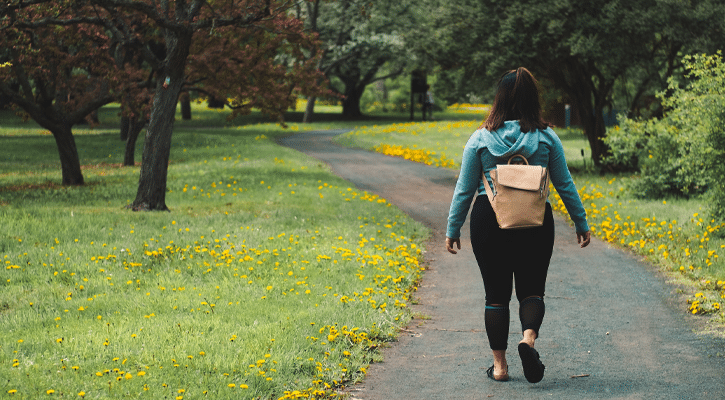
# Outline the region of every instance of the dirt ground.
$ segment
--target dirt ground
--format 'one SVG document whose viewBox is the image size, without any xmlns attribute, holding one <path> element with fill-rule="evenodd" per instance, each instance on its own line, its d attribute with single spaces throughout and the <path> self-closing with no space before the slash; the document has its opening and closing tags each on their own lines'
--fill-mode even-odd
<svg viewBox="0 0 725 400">
<path fill-rule="evenodd" d="M 293 148 L 327 163 L 333 172 L 361 189 L 380 195 L 433 230 L 433 236 L 427 247 L 425 262 L 428 267 L 417 295 L 420 301 L 413 309 L 425 318 L 414 320 L 391 347 L 384 350 L 384 361 L 370 366 L 365 381 L 346 390 L 354 399 L 650 399 L 725 399 L 725 340 L 693 333 L 693 321 L 673 299 L 674 287 L 668 285 L 652 267 L 596 239 L 585 249 L 578 248 L 574 231 L 562 218 L 556 217 L 556 243 L 547 281 L 546 314 L 536 345 L 546 369 L 543 381 L 532 385 L 524 378 L 516 348 L 521 335 L 516 297 L 511 303 L 511 325 L 508 357 L 510 382 L 496 382 L 486 378 L 485 370 L 493 363 L 483 323 L 484 295 L 482 280 L 470 248 L 467 222 L 462 232 L 462 249 L 457 256 L 446 253 L 444 243 L 448 210 L 456 180 L 457 171 L 427 166 L 363 150 L 344 148 L 331 142 L 331 138 L 344 131 L 319 131 L 300 133 L 280 139 L 280 144 Z"/>
</svg>

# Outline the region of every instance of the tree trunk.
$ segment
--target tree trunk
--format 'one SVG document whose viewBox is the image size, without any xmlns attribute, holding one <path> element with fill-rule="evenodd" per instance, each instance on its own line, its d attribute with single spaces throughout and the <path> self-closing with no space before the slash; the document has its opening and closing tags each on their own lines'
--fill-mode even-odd
<svg viewBox="0 0 725 400">
<path fill-rule="evenodd" d="M 208 108 L 217 109 L 223 109 L 225 105 L 224 101 L 213 97 L 209 97 L 207 100 L 207 106 Z"/>
<path fill-rule="evenodd" d="M 78 153 L 74 138 L 70 127 L 58 126 L 50 130 L 55 139 L 59 153 L 62 171 L 62 185 L 84 185 L 84 180 L 80 166 Z"/>
<path fill-rule="evenodd" d="M 182 117 L 183 120 L 191 120 L 192 118 L 190 96 L 187 91 L 187 93 L 182 94 L 179 99 Z"/>
<path fill-rule="evenodd" d="M 316 97 L 309 97 L 307 101 L 306 107 L 303 119 L 303 123 L 308 123 L 312 122 L 312 118 L 314 114 L 314 108 L 316 100 Z"/>
<path fill-rule="evenodd" d="M 596 92 L 591 88 L 595 85 L 583 83 L 591 79 L 589 76 L 581 74 L 573 80 L 576 84 L 567 85 L 570 97 L 576 102 L 579 115 L 583 130 L 590 144 L 591 154 L 594 165 L 598 167 L 602 165 L 602 157 L 608 153 L 608 147 L 603 140 L 606 135 L 606 130 L 603 115 L 603 111 L 605 103 L 604 99 L 609 92 L 610 87 L 601 82 Z"/>
<path fill-rule="evenodd" d="M 606 135 L 606 128 L 604 123 L 603 112 L 604 106 L 596 102 L 593 108 L 584 109 L 580 109 L 580 116 L 584 132 L 590 145 L 592 159 L 594 164 L 598 167 L 602 165 L 602 158 L 607 155 L 609 149 L 603 140 Z"/>
<path fill-rule="evenodd" d="M 127 141 L 128 139 L 129 132 L 130 126 L 130 118 L 128 117 L 123 116 L 121 117 L 120 126 L 120 140 L 123 141 Z"/>
<path fill-rule="evenodd" d="M 91 113 L 89 117 L 93 125 L 99 125 L 100 123 L 99 117 L 98 114 L 98 109 L 97 109 L 92 112 Z"/>
<path fill-rule="evenodd" d="M 168 211 L 165 200 L 168 165 L 170 153 L 173 120 L 175 112 L 178 92 L 181 85 L 172 83 L 165 89 L 158 85 L 156 93 L 154 97 L 149 125 L 145 137 L 137 195 L 131 206 L 132 210 L 159 210 Z"/>
<path fill-rule="evenodd" d="M 362 86 L 362 91 L 356 83 L 358 82 L 348 81 L 345 84 L 345 96 L 343 100 L 343 108 L 342 115 L 349 117 L 361 117 L 362 115 L 360 108 L 360 100 L 362 96 L 364 90 L 364 86 Z"/>
<path fill-rule="evenodd" d="M 143 120 L 137 120 L 136 118 L 132 118 L 129 124 L 129 127 L 127 131 L 127 137 L 125 149 L 123 166 L 135 166 L 135 149 L 137 141 L 139 134 L 146 122 Z"/>
<path fill-rule="evenodd" d="M 382 111 L 387 112 L 387 105 L 389 97 L 386 82 L 385 80 L 381 80 L 377 82 L 377 88 L 381 93 L 381 97 Z"/>
<path fill-rule="evenodd" d="M 165 201 L 168 167 L 171 144 L 172 130 L 179 94 L 184 83 L 184 72 L 191 43 L 192 31 L 180 32 L 166 31 L 165 40 L 167 48 L 167 60 L 165 74 L 170 80 L 165 88 L 161 78 L 157 84 L 155 92 L 145 139 L 137 195 L 130 207 L 133 211 L 144 210 L 159 210 L 168 211 Z"/>
</svg>

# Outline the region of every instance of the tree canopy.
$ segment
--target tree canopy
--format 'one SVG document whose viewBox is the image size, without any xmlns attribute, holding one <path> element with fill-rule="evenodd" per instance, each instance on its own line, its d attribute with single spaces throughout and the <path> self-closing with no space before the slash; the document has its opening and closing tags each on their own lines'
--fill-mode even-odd
<svg viewBox="0 0 725 400">
<path fill-rule="evenodd" d="M 679 61 L 683 53 L 708 50 L 725 44 L 725 4 L 715 0 L 647 0 L 632 2 L 617 0 L 595 0 L 584 2 L 569 0 L 510 1 L 484 0 L 454 0 L 450 1 L 430 0 L 429 7 L 436 9 L 449 8 L 454 9 L 434 17 L 443 30 L 437 34 L 436 49 L 430 53 L 445 66 L 465 69 L 468 84 L 486 85 L 506 71 L 524 65 L 537 76 L 563 92 L 576 106 L 591 147 L 594 161 L 599 165 L 608 148 L 601 139 L 605 136 L 603 109 L 612 107 L 614 88 L 618 82 L 632 82 L 629 77 L 636 76 L 630 108 L 636 107 L 645 92 L 659 88 L 668 77 L 682 70 Z"/>
<path fill-rule="evenodd" d="M 305 21 L 307 29 L 317 33 L 321 41 L 320 47 L 312 50 L 321 57 L 320 67 L 334 83 L 339 83 L 337 91 L 343 98 L 343 115 L 352 116 L 360 116 L 360 99 L 366 87 L 373 82 L 396 76 L 404 72 L 408 66 L 406 44 L 403 35 L 411 29 L 415 20 L 414 3 L 410 0 L 380 0 L 373 2 L 366 0 L 342 0 L 332 1 L 312 0 L 304 4 L 300 11 L 301 16 Z"/>
<path fill-rule="evenodd" d="M 114 92 L 124 91 L 136 81 L 138 71 L 133 69 L 117 69 L 114 58 L 109 50 L 110 39 L 101 27 L 67 23 L 75 17 L 75 10 L 52 4 L 38 4 L 24 7 L 10 3 L 0 9 L 0 60 L 10 63 L 7 68 L 0 69 L 0 91 L 25 112 L 27 116 L 52 133 L 58 147 L 64 185 L 80 185 L 84 183 L 75 142 L 72 133 L 72 127 L 87 118 L 93 111 L 115 99 Z M 58 24 L 49 24 L 49 20 L 57 20 Z"/>
<path fill-rule="evenodd" d="M 236 113 L 247 113 L 254 108 L 280 118 L 299 94 L 313 94 L 321 92 L 316 58 L 304 57 L 300 49 L 312 46 L 316 38 L 304 32 L 302 23 L 289 12 L 295 2 L 282 0 L 232 0 L 225 3 L 200 0 L 157 3 L 151 0 L 112 0 L 58 1 L 38 0 L 30 2 L 10 2 L 0 6 L 0 38 L 7 47 L 2 61 L 11 61 L 11 68 L 0 71 L 3 93 L 14 94 L 13 100 L 42 125 L 47 111 L 34 112 L 30 99 L 40 99 L 44 107 L 66 107 L 55 113 L 64 121 L 74 122 L 100 106 L 114 100 L 121 102 L 130 114 L 148 114 L 148 125 L 137 197 L 132 205 L 134 209 L 165 210 L 166 179 L 176 103 L 182 90 L 194 90 L 226 100 Z M 82 104 L 80 111 L 70 111 L 67 105 Z M 88 93 L 100 93 L 102 100 L 89 99 Z M 78 156 L 73 143 L 74 155 L 69 156 L 78 165 Z M 69 126 L 63 136 L 72 138 Z M 20 82 L 17 90 L 12 90 L 13 82 Z M 65 87 L 77 83 L 72 92 Z M 82 179 L 74 181 L 65 183 L 82 184 Z M 35 75 L 26 79 L 31 68 Z M 51 93 L 48 88 L 62 88 Z M 62 160 L 64 152 L 59 143 Z M 47 77 L 49 71 L 56 75 Z"/>
</svg>

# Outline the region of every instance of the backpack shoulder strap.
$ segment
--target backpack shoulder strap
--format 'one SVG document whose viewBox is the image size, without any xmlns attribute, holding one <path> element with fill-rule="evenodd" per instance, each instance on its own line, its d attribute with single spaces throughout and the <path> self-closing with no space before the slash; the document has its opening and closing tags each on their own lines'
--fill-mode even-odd
<svg viewBox="0 0 725 400">
<path fill-rule="evenodd" d="M 490 185 L 489 186 L 488 180 L 485 175 L 485 172 L 482 172 L 482 178 L 486 189 L 486 193 L 490 203 L 493 204 L 494 195 Z M 491 170 L 490 173 L 491 174 L 495 173 L 495 170 Z"/>
</svg>

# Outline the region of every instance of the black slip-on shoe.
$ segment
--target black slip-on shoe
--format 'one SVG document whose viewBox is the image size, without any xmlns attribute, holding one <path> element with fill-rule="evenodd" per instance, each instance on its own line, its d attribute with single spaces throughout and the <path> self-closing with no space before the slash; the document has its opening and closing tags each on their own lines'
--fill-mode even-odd
<svg viewBox="0 0 725 400">
<path fill-rule="evenodd" d="M 507 371 L 497 377 L 494 373 L 494 367 L 493 365 L 488 369 L 487 369 L 486 373 L 489 378 L 494 380 L 497 381 L 508 381 L 509 379 L 508 371 Z"/>
<path fill-rule="evenodd" d="M 519 343 L 518 350 L 522 363 L 524 374 L 527 380 L 532 383 L 540 382 L 543 379 L 545 367 L 541 361 L 537 351 L 526 343 Z"/>
</svg>

